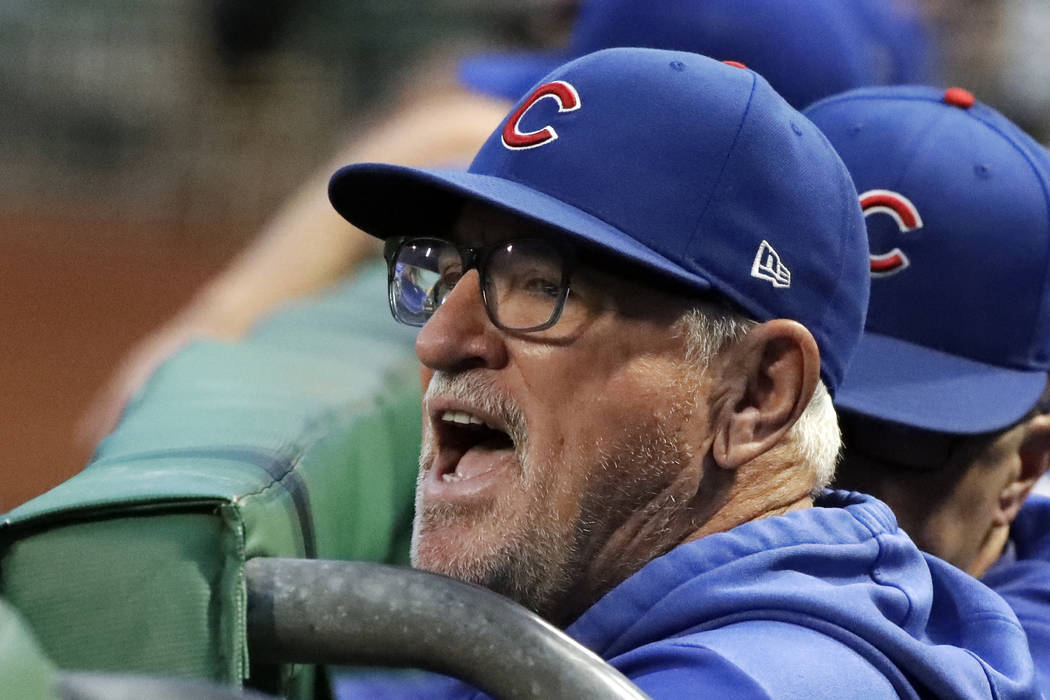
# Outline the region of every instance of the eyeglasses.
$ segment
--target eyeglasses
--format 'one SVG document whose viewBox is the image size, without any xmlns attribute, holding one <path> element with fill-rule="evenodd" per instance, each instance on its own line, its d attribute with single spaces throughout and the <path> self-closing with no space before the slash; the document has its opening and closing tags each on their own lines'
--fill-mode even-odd
<svg viewBox="0 0 1050 700">
<path fill-rule="evenodd" d="M 439 238 L 398 238 L 387 240 L 384 253 L 388 266 L 388 291 L 390 308 L 395 319 L 409 325 L 422 326 L 446 300 L 459 280 L 471 269 L 477 269 L 484 306 L 492 323 L 503 330 L 523 332 L 539 331 L 552 327 L 561 317 L 569 291 L 570 254 L 550 242 L 538 239 L 519 239 L 482 247 L 459 246 Z"/>
</svg>

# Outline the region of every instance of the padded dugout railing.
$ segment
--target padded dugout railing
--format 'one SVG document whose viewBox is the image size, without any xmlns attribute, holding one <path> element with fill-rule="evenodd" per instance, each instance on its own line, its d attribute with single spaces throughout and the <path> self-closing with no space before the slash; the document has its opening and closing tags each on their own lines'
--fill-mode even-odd
<svg viewBox="0 0 1050 700">
<path fill-rule="evenodd" d="M 377 263 L 340 288 L 276 314 L 239 343 L 201 342 L 185 348 L 162 367 L 129 406 L 117 430 L 103 442 L 83 472 L 0 519 L 0 593 L 23 615 L 46 655 L 61 669 L 198 677 L 238 686 L 244 683 L 290 697 L 313 697 L 313 666 L 253 664 L 247 644 L 245 562 L 254 557 L 315 557 L 400 563 L 406 561 L 420 430 L 418 371 L 412 345 L 414 331 L 390 320 L 385 297 L 385 269 Z"/>
</svg>

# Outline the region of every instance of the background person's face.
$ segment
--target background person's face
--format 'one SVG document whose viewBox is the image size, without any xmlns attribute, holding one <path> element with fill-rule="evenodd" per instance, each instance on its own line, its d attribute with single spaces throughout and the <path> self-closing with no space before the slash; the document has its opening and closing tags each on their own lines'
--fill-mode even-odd
<svg viewBox="0 0 1050 700">
<path fill-rule="evenodd" d="M 886 502 L 894 512 L 899 524 L 920 548 L 976 576 L 984 572 L 973 569 L 1000 507 L 999 494 L 1019 470 L 1020 451 L 1025 432 L 1024 424 L 996 434 L 971 436 L 946 436 L 916 429 L 894 430 L 877 421 L 851 416 L 844 420 L 845 449 L 836 479 L 837 486 L 869 493 Z M 873 455 L 867 445 L 878 444 L 881 453 Z M 942 454 L 931 448 L 931 442 Z"/>
<path fill-rule="evenodd" d="M 686 466 L 697 463 L 693 426 L 702 424 L 700 371 L 684 366 L 684 341 L 673 324 L 688 306 L 686 301 L 586 270 L 575 271 L 569 301 L 586 311 L 567 315 L 577 321 L 537 333 L 513 334 L 495 328 L 483 309 L 476 272 L 469 272 L 419 334 L 416 350 L 425 367 L 424 433 L 413 548 L 414 565 L 493 588 L 544 614 L 555 617 L 564 592 L 590 586 L 588 563 L 609 558 L 610 551 L 643 546 L 648 518 L 660 513 L 642 511 L 665 494 Z M 467 209 L 457 228 L 455 238 L 473 245 L 537 234 L 525 224 L 487 210 Z M 651 543 L 645 545 L 650 558 L 659 554 Z"/>
</svg>

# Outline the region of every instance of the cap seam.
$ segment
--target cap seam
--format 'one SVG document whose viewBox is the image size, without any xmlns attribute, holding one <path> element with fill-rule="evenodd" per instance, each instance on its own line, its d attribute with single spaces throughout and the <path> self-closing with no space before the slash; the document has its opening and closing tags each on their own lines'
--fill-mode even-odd
<svg viewBox="0 0 1050 700">
<path fill-rule="evenodd" d="M 948 116 L 945 112 L 940 112 L 934 118 L 929 120 L 920 130 L 919 133 L 913 136 L 909 145 L 910 154 L 907 162 L 900 170 L 896 180 L 892 185 L 893 188 L 899 191 L 908 174 L 919 158 L 920 153 L 927 149 L 933 148 L 936 144 L 931 144 L 926 137 L 934 128 Z"/>
<path fill-rule="evenodd" d="M 749 71 L 752 83 L 745 107 L 737 126 L 731 145 L 727 150 L 716 179 L 707 196 L 706 200 L 697 215 L 693 225 L 693 232 L 686 245 L 686 251 L 691 250 L 700 234 L 701 222 L 705 218 L 711 203 L 722 182 L 726 170 L 737 145 L 744 126 L 750 113 L 758 83 L 757 76 L 753 72 Z"/>
<path fill-rule="evenodd" d="M 844 251 L 844 236 L 840 235 L 836 240 L 838 247 L 837 253 L 839 261 L 837 272 L 824 307 L 817 320 L 818 329 L 807 329 L 813 334 L 823 336 L 825 342 L 821 343 L 818 338 L 818 348 L 831 346 L 831 336 L 826 319 L 832 308 L 831 300 L 842 291 L 842 280 L 845 274 L 846 258 Z M 849 363 L 842 358 L 836 358 L 839 366 L 835 368 L 828 367 L 827 374 L 831 375 L 833 370 L 837 376 L 834 382 L 829 382 L 827 386 L 829 392 L 834 393 L 844 376 Z M 844 233 L 849 224 L 850 213 L 855 210 L 847 203 L 840 203 L 839 230 Z M 814 129 L 826 147 L 834 152 L 834 148 L 827 137 L 814 124 Z M 841 169 L 845 173 L 851 187 L 856 195 L 855 185 L 844 164 Z M 865 250 L 867 252 L 867 234 L 866 227 L 863 231 Z M 821 369 L 825 368 L 825 356 L 821 351 Z M 865 319 L 862 323 L 861 333 L 863 333 L 866 317 L 867 309 L 864 308 Z M 858 339 L 854 344 L 853 351 L 855 352 Z M 859 207 L 859 198 L 856 202 Z"/>
<path fill-rule="evenodd" d="M 898 172 L 896 177 L 892 183 L 887 182 L 886 186 L 899 191 L 908 174 L 919 158 L 920 152 L 932 146 L 925 137 L 947 116 L 942 112 L 926 122 L 915 136 L 911 138 L 908 147 L 909 156 L 906 163 Z M 868 228 L 867 217 L 864 217 L 864 236 L 870 256 L 871 237 Z M 868 320 L 866 316 L 862 333 L 869 333 Z M 883 330 L 871 328 L 872 332 L 885 334 Z M 913 99 L 910 101 L 933 101 L 921 98 L 917 100 Z M 875 283 L 875 279 L 869 276 L 872 287 Z M 871 301 L 869 296 L 869 310 Z"/>
</svg>

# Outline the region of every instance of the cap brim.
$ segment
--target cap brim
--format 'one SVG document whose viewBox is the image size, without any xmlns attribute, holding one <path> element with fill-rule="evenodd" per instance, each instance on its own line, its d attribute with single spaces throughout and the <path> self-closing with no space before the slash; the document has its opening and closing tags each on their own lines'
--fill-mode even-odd
<svg viewBox="0 0 1050 700">
<path fill-rule="evenodd" d="M 942 352 L 878 333 L 865 332 L 835 398 L 836 407 L 859 414 L 925 430 L 959 434 L 983 433 L 1007 427 L 1023 417 L 1036 405 L 1047 384 L 1048 372 L 1018 370 L 986 364 Z"/>
<path fill-rule="evenodd" d="M 336 172 L 329 183 L 329 198 L 337 212 L 360 229 L 382 240 L 395 235 L 446 235 L 465 201 L 482 202 L 561 232 L 578 243 L 594 248 L 613 258 L 639 264 L 669 281 L 675 281 L 698 291 L 707 291 L 713 286 L 706 277 L 685 269 L 645 246 L 626 234 L 582 210 L 522 184 L 495 176 L 448 170 L 428 170 L 378 163 L 348 165 Z"/>
<path fill-rule="evenodd" d="M 488 95 L 516 101 L 527 93 L 532 86 L 551 71 L 571 58 L 568 53 L 490 53 L 480 54 L 462 60 L 459 65 L 458 76 L 460 83 L 472 89 Z"/>
</svg>

